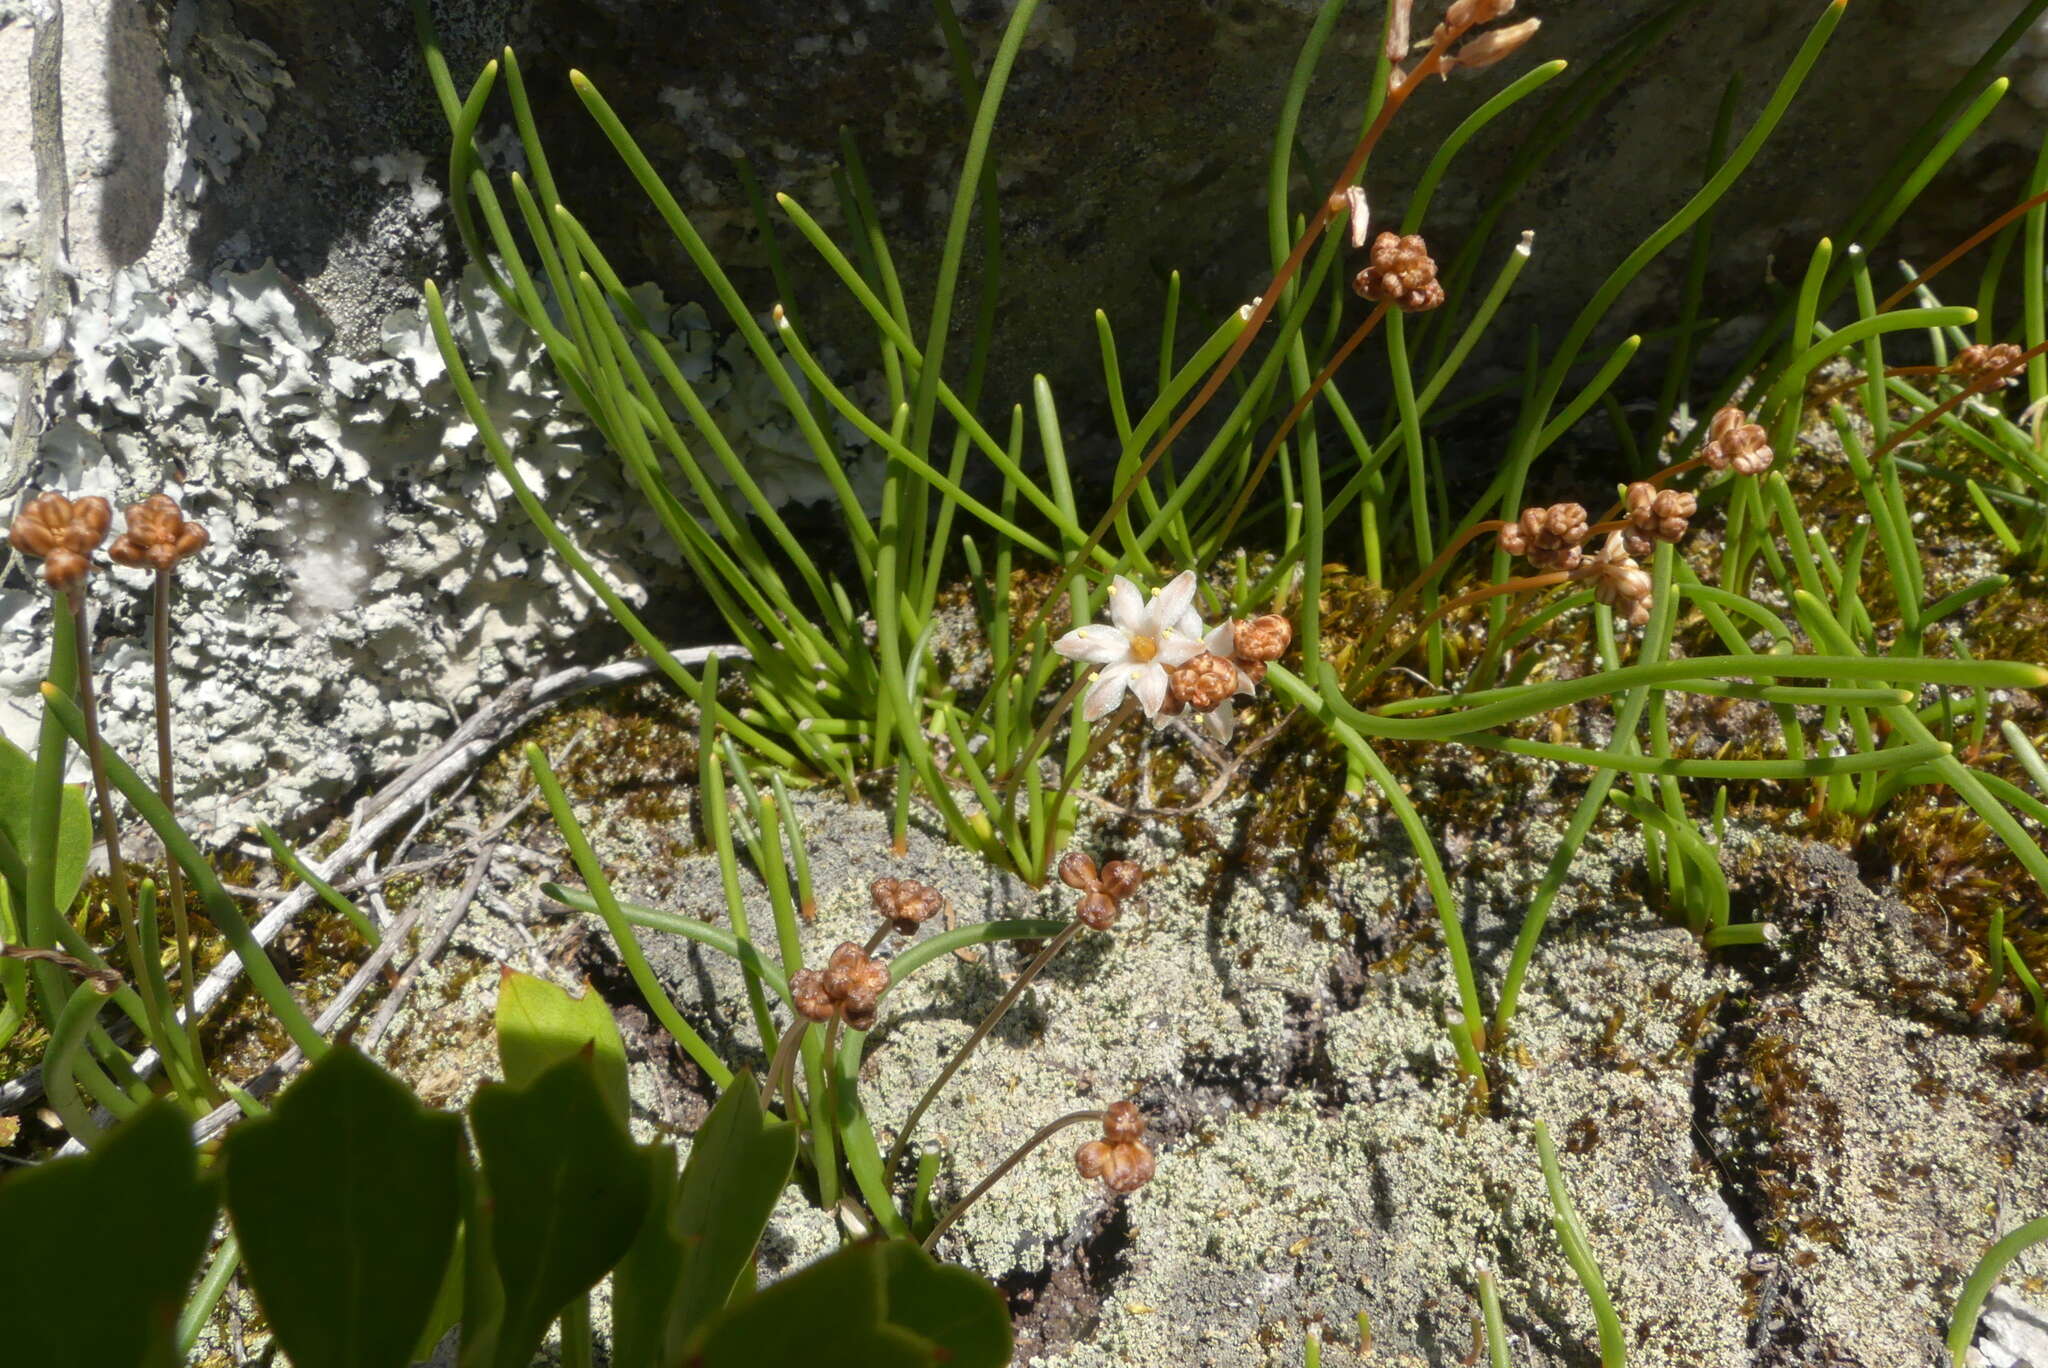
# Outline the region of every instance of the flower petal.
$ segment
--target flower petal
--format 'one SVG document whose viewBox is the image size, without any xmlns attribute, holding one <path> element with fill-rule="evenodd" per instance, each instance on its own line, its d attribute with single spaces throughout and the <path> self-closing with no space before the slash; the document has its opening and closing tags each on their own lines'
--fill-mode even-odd
<svg viewBox="0 0 2048 1368">
<path fill-rule="evenodd" d="M 1192 605 L 1196 588 L 1196 577 L 1191 569 L 1182 572 L 1161 589 L 1148 606 L 1148 617 L 1154 627 L 1153 636 L 1179 624 L 1180 620 Z"/>
<path fill-rule="evenodd" d="M 1233 620 L 1226 617 L 1217 627 L 1209 631 L 1204 638 L 1204 644 L 1209 652 L 1223 658 L 1234 658 L 1236 653 L 1235 624 Z"/>
<path fill-rule="evenodd" d="M 1239 665 L 1236 669 L 1236 680 L 1235 693 L 1248 695 L 1256 693 L 1256 683 L 1249 673 Z"/>
<path fill-rule="evenodd" d="M 1126 635 L 1114 627 L 1101 624 L 1092 624 L 1066 633 L 1053 644 L 1054 652 L 1071 659 L 1106 665 L 1124 660 L 1129 654 L 1129 642 Z"/>
<path fill-rule="evenodd" d="M 1175 668 L 1205 653 L 1205 647 L 1199 639 L 1172 632 L 1157 638 L 1156 662 L 1167 668 Z"/>
<path fill-rule="evenodd" d="M 1130 580 L 1122 576 L 1116 576 L 1113 580 L 1108 603 L 1111 620 L 1117 628 L 1128 634 L 1155 635 L 1145 627 L 1144 600 L 1139 590 Z"/>
<path fill-rule="evenodd" d="M 1204 626 L 1198 612 L 1191 606 L 1171 629 L 1194 638 L 1202 638 L 1207 630 Z"/>
<path fill-rule="evenodd" d="M 1134 674 L 1146 668 L 1134 663 L 1110 665 L 1099 674 L 1084 698 L 1083 717 L 1092 723 L 1114 710 L 1121 702 Z"/>
<path fill-rule="evenodd" d="M 1169 682 L 1165 669 L 1155 662 L 1134 667 L 1129 686 L 1132 692 L 1138 699 L 1148 717 L 1156 716 L 1166 700 Z"/>
<path fill-rule="evenodd" d="M 1226 700 L 1203 715 L 1204 726 L 1219 743 L 1228 743 L 1234 732 L 1234 711 L 1232 703 Z"/>
</svg>

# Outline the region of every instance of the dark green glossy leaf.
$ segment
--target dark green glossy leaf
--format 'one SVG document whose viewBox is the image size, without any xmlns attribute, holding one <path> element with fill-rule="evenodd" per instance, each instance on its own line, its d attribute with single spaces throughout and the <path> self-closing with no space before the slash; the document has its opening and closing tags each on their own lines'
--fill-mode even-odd
<svg viewBox="0 0 2048 1368">
<path fill-rule="evenodd" d="M 567 1302 L 586 1293 L 632 1246 L 649 1208 L 650 1173 L 604 1093 L 590 1050 L 552 1065 L 526 1087 L 488 1083 L 479 1092 L 470 1110 L 488 1196 L 491 1251 L 504 1297 L 503 1320 L 490 1361 L 502 1368 L 528 1368 L 550 1322 Z"/>
<path fill-rule="evenodd" d="M 630 1112 L 625 1047 L 610 1009 L 586 981 L 580 998 L 545 980 L 507 969 L 502 974 L 496 1012 L 496 1028 L 502 1069 L 507 1082 L 519 1087 L 530 1083 L 553 1065 L 589 1046 L 608 1102 L 623 1126 Z"/>
<path fill-rule="evenodd" d="M 894 1240 L 882 1245 L 887 1277 L 886 1317 L 891 1324 L 913 1332 L 936 1346 L 937 1361 L 951 1368 L 1005 1368 L 1010 1363 L 1013 1346 L 1008 1305 L 994 1286 L 968 1269 L 939 1263 L 912 1240 Z"/>
<path fill-rule="evenodd" d="M 117 1128 L 92 1155 L 54 1160 L 0 1179 L 0 1249 L 7 1252 L 6 1272 L 0 1276 L 0 1356 L 8 1363 L 51 1368 L 167 1368 L 174 1360 L 173 1327 L 207 1243 L 216 1207 L 214 1190 L 200 1179 L 185 1117 L 173 1103 L 153 1102 Z"/>
<path fill-rule="evenodd" d="M 459 1216 L 463 1129 L 457 1116 L 429 1111 L 398 1081 L 351 1047 L 332 1049 L 286 1092 L 269 1115 L 238 1126 L 225 1143 L 226 1202 L 241 1244 L 245 1269 L 284 1349 L 301 1368 L 403 1368 L 424 1329 L 450 1260 Z"/>
<path fill-rule="evenodd" d="M 931 1368 L 941 1362 L 931 1342 L 911 1331 L 885 1322 L 887 1259 L 880 1244 L 849 1246 L 761 1291 L 704 1328 L 689 1363 L 707 1368 L 755 1368 L 759 1365 L 828 1362 L 835 1368 Z"/>
</svg>

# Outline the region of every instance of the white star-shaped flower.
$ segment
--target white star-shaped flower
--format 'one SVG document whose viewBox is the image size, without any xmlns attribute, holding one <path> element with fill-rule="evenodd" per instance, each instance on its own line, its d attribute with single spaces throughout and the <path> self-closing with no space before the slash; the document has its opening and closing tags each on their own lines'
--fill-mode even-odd
<svg viewBox="0 0 2048 1368">
<path fill-rule="evenodd" d="M 1183 571 L 1148 601 L 1126 577 L 1115 577 L 1108 597 L 1110 624 L 1092 624 L 1067 633 L 1054 643 L 1054 651 L 1066 657 L 1103 666 L 1084 699 L 1083 714 L 1088 721 L 1098 720 L 1120 705 L 1127 688 L 1138 700 L 1146 715 L 1155 719 L 1168 699 L 1168 671 L 1204 653 L 1201 623 L 1192 606 L 1197 582 L 1192 571 Z"/>
</svg>

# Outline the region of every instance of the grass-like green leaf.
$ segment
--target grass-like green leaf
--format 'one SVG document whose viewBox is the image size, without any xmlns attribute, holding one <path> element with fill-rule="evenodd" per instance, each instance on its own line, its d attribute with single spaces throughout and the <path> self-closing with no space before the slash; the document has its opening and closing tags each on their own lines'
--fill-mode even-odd
<svg viewBox="0 0 2048 1368">
<path fill-rule="evenodd" d="M 173 1333 L 178 1311 L 204 1251 L 215 1210 L 215 1193 L 201 1180 L 183 1113 L 170 1101 L 157 1101 L 142 1109 L 89 1156 L 51 1160 L 0 1182 L 0 1248 L 9 1252 L 7 1273 L 0 1280 L 0 1325 L 5 1325 L 6 1362 L 52 1368 L 165 1368 L 174 1360 Z"/>
<path fill-rule="evenodd" d="M 303 1368 L 404 1368 L 429 1317 L 453 1250 L 460 1208 L 462 1127 L 458 1117 L 424 1108 L 406 1087 L 353 1048 L 334 1048 L 285 1093 L 270 1114 L 241 1125 L 226 1141 L 226 1198 L 249 1278 L 284 1350 Z"/>
</svg>

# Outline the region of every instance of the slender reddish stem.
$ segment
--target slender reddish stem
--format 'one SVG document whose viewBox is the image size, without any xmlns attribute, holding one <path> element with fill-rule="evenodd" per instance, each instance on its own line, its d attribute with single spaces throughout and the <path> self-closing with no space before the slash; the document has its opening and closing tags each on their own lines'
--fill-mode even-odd
<svg viewBox="0 0 2048 1368">
<path fill-rule="evenodd" d="M 1311 216 L 1304 231 L 1255 304 L 1245 327 L 1193 398 L 1169 426 L 1119 491 L 1075 556 L 1074 564 L 1086 563 L 1162 456 L 1220 389 L 1247 352 L 1259 330 L 1277 306 L 1279 295 L 1299 270 L 1308 253 L 1331 222 L 1349 186 L 1354 183 L 1384 131 L 1410 95 L 1427 77 L 1436 74 L 1448 49 L 1472 26 L 1468 24 L 1444 31 L 1412 73 L 1403 79 L 1390 80 L 1383 106 L 1354 149 L 1326 197 Z M 1049 608 L 1050 596 L 1038 605 L 1020 635 L 1027 635 Z"/>
<path fill-rule="evenodd" d="M 2048 201 L 2048 191 L 2043 191 L 2014 206 L 1947 253 L 1921 274 L 1884 301 L 1878 308 L 1878 313 L 1887 312 L 1922 286 L 1977 246 L 1997 233 L 2027 211 Z"/>
<path fill-rule="evenodd" d="M 1373 630 L 1357 651 L 1359 660 L 1370 660 L 1373 652 L 1385 638 L 1403 607 L 1428 584 L 1434 581 L 1463 549 L 1479 537 L 1496 532 L 1508 525 L 1502 520 L 1482 520 L 1455 536 L 1425 569 L 1407 584 L 1378 614 L 1378 621 Z M 1347 687 L 1354 689 L 1383 670 L 1373 669 L 1361 679 L 1347 682 Z"/>
<path fill-rule="evenodd" d="M 172 570 L 157 570 L 153 598 L 153 665 L 158 761 L 158 793 L 167 811 L 176 814 L 169 673 L 170 661 L 170 595 Z M 176 860 L 166 860 L 167 885 L 179 965 L 181 996 L 196 1056 L 198 1049 L 194 966 L 183 873 Z"/>
<path fill-rule="evenodd" d="M 1001 1178 L 1059 1131 L 1085 1123 L 1101 1123 L 1107 1113 L 1100 1110 L 1069 1113 L 1043 1126 L 1000 1163 L 941 1218 L 922 1242 L 922 1247 L 929 1251 L 940 1236 Z"/>
<path fill-rule="evenodd" d="M 2048 341 L 2022 352 L 2005 370 L 1982 374 L 1956 395 L 1927 412 L 1887 440 L 1873 455 L 1873 460 L 1883 457 L 1902 443 L 1914 436 L 1969 399 L 1999 386 L 2029 360 L 2048 351 Z"/>
<path fill-rule="evenodd" d="M 1382 300 L 1340 347 L 1286 414 L 1241 488 L 1217 536 L 1217 547 L 1222 547 L 1247 508 L 1254 491 L 1272 462 L 1282 441 L 1289 435 L 1313 401 L 1341 366 L 1383 319 L 1389 305 Z"/>
<path fill-rule="evenodd" d="M 1411 649 L 1418 637 L 1438 621 L 1461 608 L 1499 596 L 1540 590 L 1571 581 L 1571 572 L 1558 571 L 1479 586 L 1439 605 L 1423 617 L 1410 637 L 1402 646 L 1379 662 L 1354 686 L 1353 690 L 1367 686 Z"/>
</svg>

